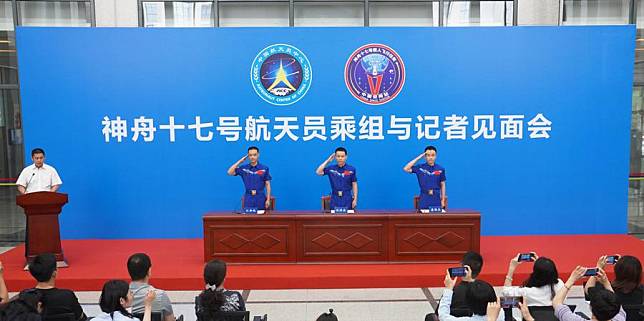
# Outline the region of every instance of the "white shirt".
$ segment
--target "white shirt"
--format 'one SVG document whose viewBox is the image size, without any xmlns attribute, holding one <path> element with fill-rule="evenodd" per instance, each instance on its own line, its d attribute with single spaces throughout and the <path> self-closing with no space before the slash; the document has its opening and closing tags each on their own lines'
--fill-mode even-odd
<svg viewBox="0 0 644 321">
<path fill-rule="evenodd" d="M 504 287 L 502 292 L 503 296 L 523 296 L 526 298 L 526 302 L 528 306 L 552 306 L 552 298 L 553 298 L 550 285 L 546 285 L 541 287 Z M 559 279 L 557 284 L 554 285 L 554 293 L 558 292 L 564 285 L 563 281 Z"/>
<path fill-rule="evenodd" d="M 53 186 L 63 184 L 56 170 L 51 166 L 44 164 L 39 168 L 33 164 L 23 169 L 15 184 L 20 185 L 26 188 L 26 193 L 30 193 L 44 191 L 50 191 Z"/>
</svg>

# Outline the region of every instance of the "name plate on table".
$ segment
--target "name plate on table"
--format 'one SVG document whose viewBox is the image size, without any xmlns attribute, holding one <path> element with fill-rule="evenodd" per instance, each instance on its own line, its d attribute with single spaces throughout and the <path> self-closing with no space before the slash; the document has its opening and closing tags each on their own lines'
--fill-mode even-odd
<svg viewBox="0 0 644 321">
<path fill-rule="evenodd" d="M 439 206 L 434 206 L 436 207 L 430 207 L 426 209 L 421 209 L 420 212 L 423 213 L 445 213 L 445 210 Z"/>
<path fill-rule="evenodd" d="M 246 207 L 248 208 L 243 208 L 242 211 L 243 214 L 264 214 L 265 212 L 265 210 L 261 210 L 255 207 Z"/>
<path fill-rule="evenodd" d="M 336 207 L 330 211 L 332 212 L 330 213 L 335 214 L 353 214 L 354 212 L 354 210 L 352 210 L 346 207 Z"/>
</svg>

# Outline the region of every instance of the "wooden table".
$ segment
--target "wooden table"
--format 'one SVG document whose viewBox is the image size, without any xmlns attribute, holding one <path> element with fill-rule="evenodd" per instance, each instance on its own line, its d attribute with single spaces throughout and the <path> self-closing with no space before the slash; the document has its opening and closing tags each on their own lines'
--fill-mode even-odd
<svg viewBox="0 0 644 321">
<path fill-rule="evenodd" d="M 204 238 L 204 261 L 216 258 L 232 263 L 313 263 L 317 262 L 336 263 L 377 262 L 458 262 L 466 251 L 480 251 L 480 213 L 472 210 L 452 210 L 447 213 L 439 214 L 422 214 L 400 211 L 363 211 L 353 214 L 328 214 L 310 211 L 282 211 L 259 215 L 238 214 L 218 212 L 208 213 L 203 216 Z"/>
</svg>

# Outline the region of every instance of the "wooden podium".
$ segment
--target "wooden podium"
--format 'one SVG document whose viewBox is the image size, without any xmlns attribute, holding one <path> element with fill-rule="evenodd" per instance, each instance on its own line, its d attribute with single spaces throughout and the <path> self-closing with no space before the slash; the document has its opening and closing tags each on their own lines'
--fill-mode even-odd
<svg viewBox="0 0 644 321">
<path fill-rule="evenodd" d="M 27 262 L 31 262 L 37 255 L 44 253 L 51 253 L 55 255 L 58 267 L 68 267 L 63 254 L 60 238 L 60 233 L 58 216 L 61 212 L 62 207 L 68 202 L 68 195 L 54 192 L 35 192 L 18 196 L 16 198 L 16 204 L 24 209 L 27 221 L 26 242 L 26 256 Z"/>
</svg>

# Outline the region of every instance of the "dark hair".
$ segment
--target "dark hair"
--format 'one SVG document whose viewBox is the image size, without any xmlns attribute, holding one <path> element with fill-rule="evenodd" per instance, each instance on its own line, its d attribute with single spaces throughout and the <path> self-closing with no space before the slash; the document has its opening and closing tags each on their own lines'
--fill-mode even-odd
<svg viewBox="0 0 644 321">
<path fill-rule="evenodd" d="M 346 156 L 348 154 L 347 150 L 343 147 L 339 147 L 335 149 L 335 153 L 340 152 L 344 152 Z"/>
<path fill-rule="evenodd" d="M 591 312 L 597 320 L 604 321 L 613 319 L 620 311 L 621 307 L 614 292 L 601 287 L 596 286 L 588 289 L 588 294 L 590 301 Z"/>
<path fill-rule="evenodd" d="M 437 151 L 436 147 L 429 145 L 431 146 L 427 146 L 424 151 L 426 152 L 432 150 L 436 152 L 437 152 Z"/>
<path fill-rule="evenodd" d="M 36 148 L 32 150 L 31 154 L 32 158 L 35 154 L 43 154 L 44 157 L 45 153 L 43 149 L 41 148 Z"/>
<path fill-rule="evenodd" d="M 145 278 L 148 274 L 149 270 L 151 267 L 151 261 L 148 255 L 144 253 L 136 253 L 129 257 L 127 264 L 127 268 L 130 276 L 133 281 L 141 280 Z"/>
<path fill-rule="evenodd" d="M 256 150 L 259 154 L 259 148 L 255 146 L 250 146 L 247 151 Z"/>
<path fill-rule="evenodd" d="M 54 254 L 49 253 L 45 253 L 39 255 L 35 257 L 31 263 L 29 263 L 28 268 L 31 275 L 39 282 L 46 282 L 51 279 L 53 274 L 56 270 L 56 258 Z"/>
<path fill-rule="evenodd" d="M 637 257 L 625 255 L 621 257 L 617 262 L 614 268 L 615 279 L 612 283 L 613 289 L 624 293 L 630 293 L 642 283 L 642 267 L 641 263 Z"/>
<path fill-rule="evenodd" d="M 17 297 L 11 300 L 5 305 L 0 307 L 0 319 L 5 320 L 40 320 L 40 316 L 38 310 L 38 303 L 42 303 L 42 293 L 37 289 L 32 288 L 20 292 Z"/>
<path fill-rule="evenodd" d="M 109 280 L 103 286 L 99 301 L 99 305 L 102 311 L 109 314 L 113 320 L 113 315 L 116 311 L 120 312 L 124 316 L 132 318 L 132 314 L 129 313 L 125 307 L 121 304 L 120 299 L 122 298 L 126 300 L 129 292 L 129 287 L 128 283 L 122 280 Z"/>
<path fill-rule="evenodd" d="M 483 260 L 482 256 L 478 253 L 473 251 L 469 251 L 464 254 L 462 259 L 461 261 L 462 265 L 468 265 L 471 269 L 472 273 L 472 277 L 475 278 L 478 276 L 482 269 L 483 265 Z"/>
<path fill-rule="evenodd" d="M 551 299 L 555 297 L 555 292 L 554 285 L 558 283 L 559 279 L 558 272 L 555 263 L 550 259 L 546 257 L 539 257 L 534 263 L 532 272 L 527 280 L 523 284 L 524 287 L 536 287 L 534 288 L 542 287 L 548 285 L 550 286 L 551 295 Z"/>
<path fill-rule="evenodd" d="M 486 315 L 487 311 L 487 306 L 489 302 L 496 302 L 497 298 L 493 287 L 488 283 L 484 281 L 480 280 L 476 280 L 470 283 L 466 296 L 467 303 L 471 310 L 473 314 L 480 315 Z"/>
<path fill-rule="evenodd" d="M 199 300 L 203 309 L 202 311 L 204 320 L 210 320 L 214 318 L 214 314 L 219 311 L 219 310 L 226 300 L 224 293 L 218 289 L 205 289 L 199 296 Z M 204 267 L 204 280 L 207 285 L 218 287 L 222 285 L 226 275 L 226 264 L 224 261 L 215 259 L 208 262 Z"/>
</svg>

